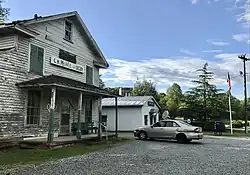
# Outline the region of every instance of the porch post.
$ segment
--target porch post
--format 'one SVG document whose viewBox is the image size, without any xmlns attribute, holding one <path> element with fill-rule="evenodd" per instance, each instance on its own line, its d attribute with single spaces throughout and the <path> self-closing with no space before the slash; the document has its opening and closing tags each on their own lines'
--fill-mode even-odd
<svg viewBox="0 0 250 175">
<path fill-rule="evenodd" d="M 52 143 L 53 142 L 54 134 L 54 119 L 55 109 L 56 93 L 56 87 L 52 87 L 51 90 L 51 95 L 50 110 L 50 115 L 49 126 L 49 130 L 47 140 L 48 143 Z"/>
<path fill-rule="evenodd" d="M 77 127 L 78 125 L 76 135 L 77 139 L 79 139 L 80 141 L 81 137 L 81 120 L 80 120 L 82 108 L 82 92 L 80 92 L 78 102 L 78 123 Z"/>
<path fill-rule="evenodd" d="M 118 136 L 118 106 L 117 97 L 115 97 L 115 132 L 117 138 Z"/>
<path fill-rule="evenodd" d="M 98 113 L 99 113 L 98 118 L 99 116 L 98 121 L 98 136 L 101 141 L 102 139 L 102 129 L 101 131 L 102 128 L 101 123 L 102 119 L 101 121 L 102 113 L 102 97 L 99 98 Z"/>
</svg>

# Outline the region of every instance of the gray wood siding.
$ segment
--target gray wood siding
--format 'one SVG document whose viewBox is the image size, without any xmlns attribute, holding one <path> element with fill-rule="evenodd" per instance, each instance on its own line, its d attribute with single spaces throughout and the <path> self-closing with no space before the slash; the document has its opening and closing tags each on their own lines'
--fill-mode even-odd
<svg viewBox="0 0 250 175">
<path fill-rule="evenodd" d="M 44 70 L 44 74 L 47 75 L 54 74 L 70 78 L 84 82 L 86 82 L 86 76 L 85 78 L 86 68 L 86 64 L 94 68 L 93 60 L 97 60 L 96 59 L 92 52 L 88 47 L 86 42 L 79 31 L 78 26 L 73 24 L 73 44 L 63 39 L 64 37 L 64 20 L 60 19 L 62 20 L 57 20 L 51 21 L 44 23 L 32 24 L 28 26 L 31 29 L 38 32 L 40 35 L 36 38 L 31 40 L 31 42 L 44 48 L 46 53 Z M 56 66 L 50 64 L 50 57 L 52 56 L 59 57 L 59 49 L 62 49 L 76 55 L 77 64 L 78 64 L 84 67 L 84 74 L 80 73 Z M 98 70 L 94 75 L 94 80 L 100 75 Z M 94 81 L 94 86 L 99 86 L 99 82 Z"/>
<path fill-rule="evenodd" d="M 28 46 L 29 40 L 25 38 L 18 37 L 19 42 L 17 49 L 11 51 L 0 53 L 0 68 L 1 72 L 0 77 L 0 110 L 0 136 L 10 136 L 14 135 L 19 136 L 27 134 L 36 132 L 38 128 L 25 128 L 24 124 L 26 113 L 26 105 L 25 105 L 27 98 L 27 92 L 19 88 L 15 85 L 16 83 L 37 77 L 36 75 L 30 74 L 27 72 L 28 64 Z"/>
<path fill-rule="evenodd" d="M 0 50 L 10 49 L 11 48 L 15 47 L 15 43 L 16 39 L 14 38 L 17 36 L 13 35 L 8 35 L 6 36 L 0 36 Z"/>
<path fill-rule="evenodd" d="M 80 33 L 75 26 L 73 27 L 74 31 L 73 36 L 73 45 L 63 39 L 64 35 L 64 20 L 59 20 L 57 21 L 51 21 L 47 23 L 41 23 L 28 26 L 40 34 L 35 38 L 26 38 L 14 35 L 10 36 L 0 37 L 0 51 L 4 46 L 11 48 L 16 46 L 16 50 L 11 50 L 7 52 L 0 52 L 0 71 L 1 69 L 0 79 L 0 137 L 16 136 L 31 135 L 29 134 L 35 135 L 46 134 L 48 130 L 48 124 L 49 114 L 47 109 L 47 105 L 50 101 L 50 90 L 48 89 L 43 91 L 43 100 L 41 112 L 41 126 L 26 126 L 25 120 L 26 116 L 27 90 L 20 89 L 15 84 L 19 82 L 25 81 L 36 78 L 41 76 L 29 72 L 29 48 L 31 43 L 44 48 L 45 49 L 44 64 L 44 75 L 54 74 L 74 79 L 79 81 L 86 82 L 85 75 L 86 69 L 86 65 L 93 67 L 94 69 L 94 85 L 99 87 L 99 68 L 94 68 L 92 61 L 96 59 L 88 47 L 87 43 L 84 40 Z M 77 63 L 84 67 L 84 74 L 55 66 L 50 64 L 50 57 L 54 56 L 58 57 L 60 48 L 70 52 L 76 55 Z M 98 119 L 98 106 L 95 100 L 93 103 L 93 119 Z M 60 120 L 59 115 L 59 108 L 56 109 L 55 125 L 55 129 L 58 129 Z M 77 98 L 74 97 L 73 103 L 77 110 Z M 65 93 L 63 92 L 58 92 L 57 98 Z M 57 106 L 59 103 L 59 99 L 57 99 Z M 47 34 L 47 40 L 45 37 Z M 84 118 L 84 111 L 83 113 L 82 112 Z"/>
</svg>

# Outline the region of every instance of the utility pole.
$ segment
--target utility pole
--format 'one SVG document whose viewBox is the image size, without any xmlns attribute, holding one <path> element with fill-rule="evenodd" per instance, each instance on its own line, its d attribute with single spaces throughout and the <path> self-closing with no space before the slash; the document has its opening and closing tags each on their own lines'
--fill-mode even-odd
<svg viewBox="0 0 250 175">
<path fill-rule="evenodd" d="M 248 131 L 248 127 L 247 129 L 248 125 L 247 127 L 248 123 L 247 110 L 247 96 L 246 81 L 246 61 L 249 61 L 250 59 L 248 58 L 246 58 L 246 54 L 238 56 L 239 59 L 243 60 L 243 69 L 244 85 L 244 110 L 245 126 L 245 132 L 247 135 Z"/>
</svg>

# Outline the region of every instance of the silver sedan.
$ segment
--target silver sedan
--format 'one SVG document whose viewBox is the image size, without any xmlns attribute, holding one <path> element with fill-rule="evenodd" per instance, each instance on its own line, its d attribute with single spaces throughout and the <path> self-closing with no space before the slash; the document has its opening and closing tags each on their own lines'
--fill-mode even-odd
<svg viewBox="0 0 250 175">
<path fill-rule="evenodd" d="M 188 143 L 193 140 L 193 139 L 198 140 L 203 138 L 202 128 L 193 126 L 183 121 L 177 120 L 162 120 L 150 126 L 139 127 L 134 130 L 134 136 L 142 140 L 151 139 L 172 139 L 177 140 L 178 143 Z"/>
</svg>

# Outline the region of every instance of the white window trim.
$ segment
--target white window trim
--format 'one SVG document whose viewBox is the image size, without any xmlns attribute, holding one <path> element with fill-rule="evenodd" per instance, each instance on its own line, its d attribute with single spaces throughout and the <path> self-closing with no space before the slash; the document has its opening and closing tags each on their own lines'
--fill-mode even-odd
<svg viewBox="0 0 250 175">
<path fill-rule="evenodd" d="M 45 48 L 33 43 L 29 43 L 28 56 L 28 70 L 27 68 L 29 74 L 30 73 L 35 74 L 32 72 L 30 72 L 30 61 L 31 49 L 31 45 L 35 45 L 34 46 L 42 48 L 44 50 L 43 59 L 43 68 L 42 75 L 45 75 L 45 63 L 46 53 L 46 49 Z"/>
<path fill-rule="evenodd" d="M 94 83 L 94 67 L 89 65 L 85 65 L 85 83 L 87 83 L 87 66 L 91 68 L 92 68 L 92 85 L 95 86 Z"/>
<path fill-rule="evenodd" d="M 64 37 L 63 38 L 67 41 L 73 42 L 73 35 L 74 27 L 73 22 L 67 19 L 65 19 L 64 24 Z M 71 40 L 66 39 L 65 36 L 66 32 L 65 34 L 66 28 L 66 21 L 70 23 L 71 25 Z"/>
<path fill-rule="evenodd" d="M 42 114 L 43 108 L 42 110 L 43 104 L 43 90 L 37 89 L 33 89 L 35 90 L 26 90 L 26 94 L 27 94 L 25 102 L 25 113 L 24 122 L 24 126 L 37 126 L 37 127 L 42 125 Z M 28 112 L 27 110 L 28 106 L 28 102 L 29 96 L 28 98 L 29 92 L 30 91 L 36 91 L 36 90 L 41 92 L 40 107 L 39 119 L 39 123 L 37 124 L 27 124 L 27 116 Z"/>
</svg>

